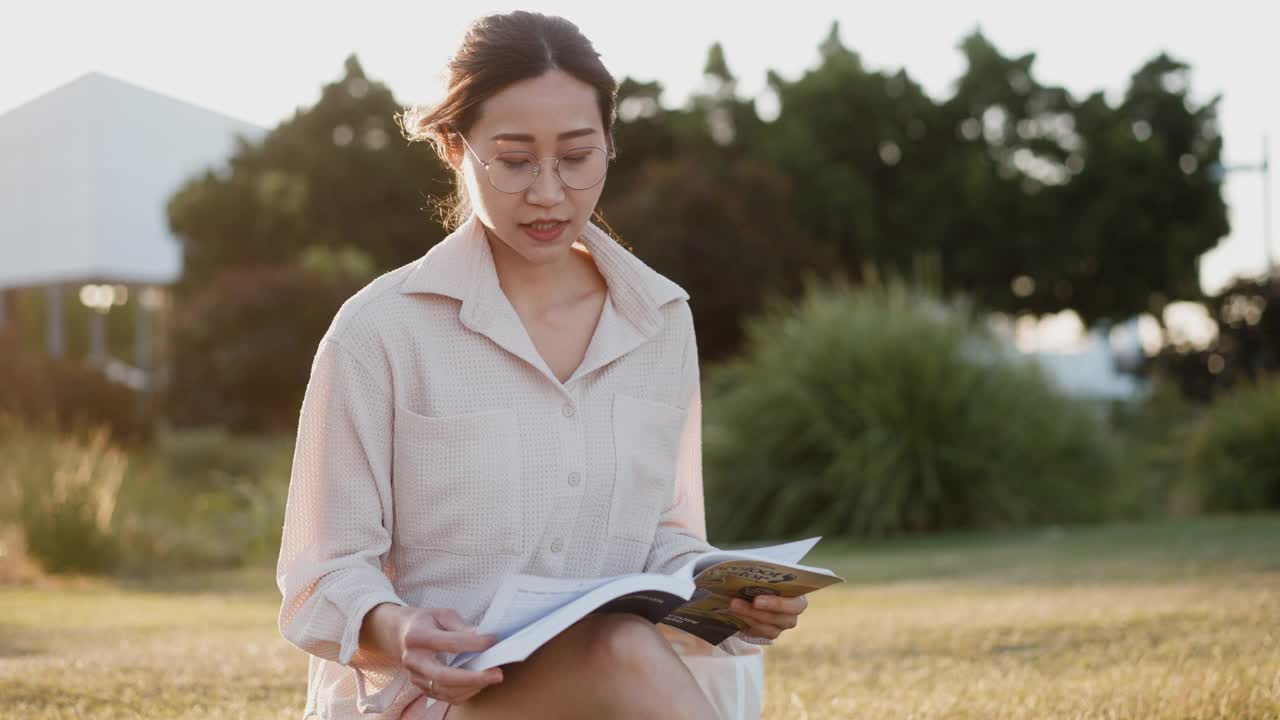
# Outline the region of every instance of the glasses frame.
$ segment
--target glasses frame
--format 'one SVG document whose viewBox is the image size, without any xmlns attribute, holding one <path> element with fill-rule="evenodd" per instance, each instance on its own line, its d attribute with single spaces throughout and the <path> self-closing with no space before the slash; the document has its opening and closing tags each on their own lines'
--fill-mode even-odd
<svg viewBox="0 0 1280 720">
<path fill-rule="evenodd" d="M 542 158 L 537 158 L 535 154 L 529 151 L 519 150 L 506 150 L 497 152 L 487 161 L 482 159 L 466 140 L 462 133 L 454 131 L 467 149 L 485 170 L 485 174 L 494 189 L 507 194 L 517 194 L 525 192 L 536 183 L 542 169 L 542 163 L 546 160 L 554 160 L 553 173 L 557 180 L 565 187 L 572 190 L 586 190 L 596 187 L 607 177 L 609 162 L 617 156 L 607 149 L 596 146 L 580 146 L 566 150 L 561 156 Z M 605 170 L 600 179 L 591 185 L 584 188 L 579 188 L 568 185 L 559 172 L 559 163 L 564 156 L 577 150 L 592 149 L 603 151 L 605 157 Z M 511 191 L 503 190 L 497 187 L 489 170 L 491 164 L 499 155 L 512 152 L 519 152 L 535 157 L 534 174 L 529 184 L 519 190 Z"/>
</svg>

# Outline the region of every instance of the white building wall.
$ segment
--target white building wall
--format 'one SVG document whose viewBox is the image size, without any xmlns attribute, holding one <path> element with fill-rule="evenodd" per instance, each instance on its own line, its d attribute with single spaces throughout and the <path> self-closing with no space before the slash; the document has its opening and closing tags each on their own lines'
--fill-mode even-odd
<svg viewBox="0 0 1280 720">
<path fill-rule="evenodd" d="M 0 116 L 0 287 L 98 279 L 134 283 L 170 283 L 181 271 L 181 248 L 168 230 L 166 202 L 186 179 L 211 168 L 224 166 L 234 150 L 237 133 L 256 141 L 266 132 L 259 127 L 98 73 L 90 73 Z"/>
</svg>

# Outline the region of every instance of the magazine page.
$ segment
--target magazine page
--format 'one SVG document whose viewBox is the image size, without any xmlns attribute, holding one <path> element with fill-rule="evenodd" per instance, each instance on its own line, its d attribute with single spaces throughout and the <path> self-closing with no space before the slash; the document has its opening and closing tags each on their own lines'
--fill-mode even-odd
<svg viewBox="0 0 1280 720">
<path fill-rule="evenodd" d="M 515 575 L 506 580 L 490 607 L 479 626 L 480 632 L 491 632 L 499 638 L 496 644 L 481 653 L 463 653 L 447 661 L 450 666 L 481 670 L 525 659 L 538 648 L 580 619 L 593 612 L 633 612 L 656 622 L 689 599 L 695 589 L 689 579 L 650 573 L 578 580 Z"/>
<path fill-rule="evenodd" d="M 803 540 L 795 541 L 777 545 L 762 547 L 712 551 L 698 556 L 691 560 L 676 573 L 691 578 L 707 567 L 725 560 L 748 558 L 790 565 L 798 563 L 820 540 L 821 535 Z"/>
<path fill-rule="evenodd" d="M 554 578 L 517 574 L 505 578 L 490 604 L 477 629 L 478 633 L 496 635 L 499 639 L 506 638 L 521 628 L 533 623 L 591 591 L 616 579 L 611 577 L 593 578 Z"/>
<path fill-rule="evenodd" d="M 733 554 L 749 554 L 753 557 L 764 560 L 787 564 L 798 563 L 821 540 L 821 536 L 816 536 L 811 538 L 770 546 L 755 548 L 748 548 L 733 550 L 722 550 L 718 552 Z"/>
</svg>

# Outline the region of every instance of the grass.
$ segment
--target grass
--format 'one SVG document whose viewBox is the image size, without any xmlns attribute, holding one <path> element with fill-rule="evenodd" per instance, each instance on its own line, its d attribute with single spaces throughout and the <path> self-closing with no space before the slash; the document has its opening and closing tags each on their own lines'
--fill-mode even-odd
<svg viewBox="0 0 1280 720">
<path fill-rule="evenodd" d="M 850 582 L 815 594 L 799 628 L 786 636 L 766 655 L 766 718 L 771 720 L 869 718 L 1136 718 L 1156 720 L 1280 718 L 1280 515 L 1219 518 L 1100 528 L 948 536 L 872 544 L 826 540 L 808 561 L 836 569 Z M 304 699 L 307 657 L 280 638 L 274 626 L 279 599 L 269 569 L 171 577 L 147 582 L 80 580 L 0 592 L 0 715 L 24 718 L 299 718 Z"/>
</svg>

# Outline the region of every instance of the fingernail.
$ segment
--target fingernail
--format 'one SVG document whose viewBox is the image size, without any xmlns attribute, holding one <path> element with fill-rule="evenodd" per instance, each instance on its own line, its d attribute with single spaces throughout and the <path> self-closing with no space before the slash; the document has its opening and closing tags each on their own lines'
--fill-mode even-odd
<svg viewBox="0 0 1280 720">
<path fill-rule="evenodd" d="M 731 601 L 731 605 L 732 609 L 741 610 L 746 608 L 746 602 L 736 598 Z"/>
<path fill-rule="evenodd" d="M 757 597 L 756 602 L 757 606 L 761 608 L 770 608 L 774 607 L 774 602 L 771 598 L 763 597 Z"/>
</svg>

